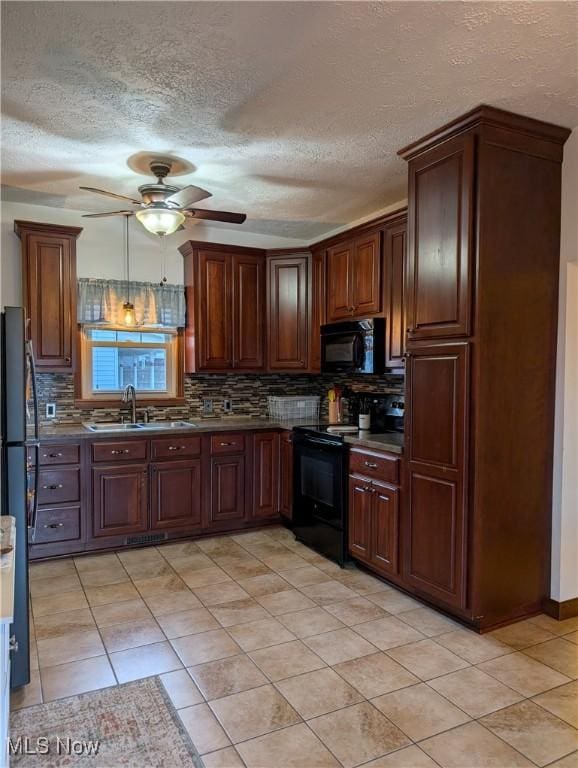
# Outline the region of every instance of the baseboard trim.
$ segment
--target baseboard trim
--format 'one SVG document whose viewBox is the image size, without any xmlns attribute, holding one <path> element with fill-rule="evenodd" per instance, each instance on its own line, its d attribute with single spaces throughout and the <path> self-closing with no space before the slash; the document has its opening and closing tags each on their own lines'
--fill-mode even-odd
<svg viewBox="0 0 578 768">
<path fill-rule="evenodd" d="M 578 616 L 578 597 L 565 601 L 559 602 L 550 598 L 546 599 L 544 606 L 544 610 L 546 614 L 560 621 Z"/>
</svg>

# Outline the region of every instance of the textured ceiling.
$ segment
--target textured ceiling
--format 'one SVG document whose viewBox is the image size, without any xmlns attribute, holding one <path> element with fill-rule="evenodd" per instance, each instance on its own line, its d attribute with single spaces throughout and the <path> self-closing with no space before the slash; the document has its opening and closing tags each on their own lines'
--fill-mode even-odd
<svg viewBox="0 0 578 768">
<path fill-rule="evenodd" d="M 77 191 L 80 183 L 132 195 L 145 178 L 130 169 L 126 161 L 138 152 L 173 153 L 186 159 L 197 169 L 176 179 L 179 184 L 196 183 L 214 193 L 206 207 L 245 211 L 250 217 L 242 229 L 309 240 L 397 201 L 406 195 L 405 163 L 396 156 L 397 149 L 482 102 L 572 127 L 578 124 L 577 41 L 578 5 L 574 2 L 166 2 L 2 2 L 2 50 L 3 101 L 2 150 L 4 198 L 87 211 L 115 210 L 115 202 Z"/>
</svg>

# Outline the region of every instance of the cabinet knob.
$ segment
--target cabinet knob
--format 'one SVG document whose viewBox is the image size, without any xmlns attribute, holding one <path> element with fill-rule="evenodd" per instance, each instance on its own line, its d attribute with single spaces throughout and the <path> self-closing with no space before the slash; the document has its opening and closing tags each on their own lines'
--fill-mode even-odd
<svg viewBox="0 0 578 768">
<path fill-rule="evenodd" d="M 43 485 L 42 488 L 46 490 L 55 490 L 63 488 L 63 484 L 52 484 L 50 485 Z"/>
<path fill-rule="evenodd" d="M 70 363 L 71 361 L 71 357 L 65 357 L 64 359 L 66 363 Z"/>
<path fill-rule="evenodd" d="M 64 527 L 64 522 L 61 522 L 57 523 L 45 524 L 43 527 L 46 529 L 55 529 L 59 528 Z"/>
</svg>

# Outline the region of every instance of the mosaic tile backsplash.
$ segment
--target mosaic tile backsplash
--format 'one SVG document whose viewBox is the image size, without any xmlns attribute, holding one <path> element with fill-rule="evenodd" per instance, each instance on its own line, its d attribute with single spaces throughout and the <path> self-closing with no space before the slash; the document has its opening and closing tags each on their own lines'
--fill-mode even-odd
<svg viewBox="0 0 578 768">
<path fill-rule="evenodd" d="M 327 414 L 327 390 L 333 385 L 348 387 L 354 391 L 402 391 L 404 376 L 393 375 L 371 376 L 367 375 L 351 376 L 268 374 L 251 375 L 233 374 L 205 374 L 185 376 L 185 405 L 170 407 L 160 405 L 148 408 L 151 420 L 176 420 L 197 418 L 201 415 L 202 399 L 209 398 L 213 399 L 214 414 L 223 416 L 223 399 L 231 399 L 233 408 L 233 415 L 242 416 L 267 417 L 267 396 L 320 395 L 322 416 Z M 92 410 L 76 408 L 74 404 L 74 387 L 72 375 L 42 373 L 37 376 L 40 424 L 71 423 L 86 421 L 109 421 L 119 419 L 120 408 L 96 408 Z M 46 403 L 57 403 L 57 419 L 45 419 Z"/>
</svg>

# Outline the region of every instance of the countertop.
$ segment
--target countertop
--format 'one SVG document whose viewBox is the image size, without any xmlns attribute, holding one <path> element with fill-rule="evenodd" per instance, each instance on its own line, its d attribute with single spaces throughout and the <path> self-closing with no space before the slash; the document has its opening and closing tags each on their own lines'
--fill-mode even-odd
<svg viewBox="0 0 578 768">
<path fill-rule="evenodd" d="M 0 556 L 0 624 L 9 624 L 13 622 L 14 614 L 14 589 L 15 567 L 15 539 L 16 533 L 14 516 L 0 516 L 0 529 L 1 533 L 0 544 L 2 548 L 11 546 L 12 548 L 10 552 Z"/>
<path fill-rule="evenodd" d="M 291 430 L 296 426 L 312 426 L 312 421 L 275 421 L 264 418 L 244 417 L 232 417 L 212 419 L 190 419 L 195 426 L 175 429 L 136 430 L 124 432 L 113 431 L 107 432 L 93 432 L 85 428 L 82 423 L 61 424 L 40 428 L 40 440 L 89 439 L 124 439 L 136 437 L 147 439 L 175 434 L 198 434 L 214 432 L 239 431 Z M 347 444 L 399 454 L 403 453 L 403 433 L 361 433 L 344 436 L 345 443 Z M 320 420 L 318 425 L 328 425 L 328 420 Z"/>
</svg>

